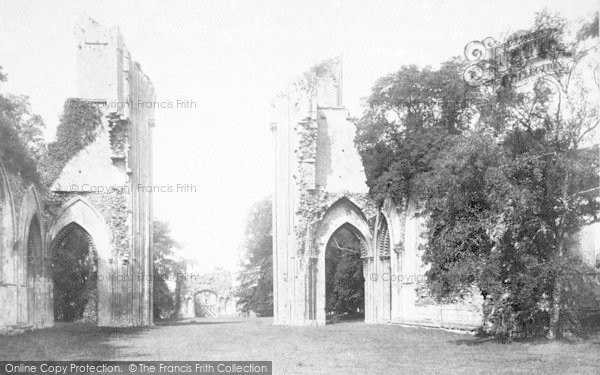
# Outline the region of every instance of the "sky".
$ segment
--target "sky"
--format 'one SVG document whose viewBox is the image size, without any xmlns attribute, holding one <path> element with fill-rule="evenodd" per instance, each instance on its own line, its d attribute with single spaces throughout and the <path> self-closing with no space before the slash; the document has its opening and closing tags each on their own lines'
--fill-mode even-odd
<svg viewBox="0 0 600 375">
<path fill-rule="evenodd" d="M 197 103 L 194 109 L 157 109 L 154 133 L 154 185 L 192 184 L 197 192 L 181 193 L 156 193 L 154 197 L 155 218 L 169 222 L 174 238 L 183 245 L 182 255 L 195 260 L 198 270 L 207 271 L 215 267 L 233 270 L 238 266 L 246 219 L 252 203 L 272 194 L 273 165 L 272 138 L 269 128 L 271 99 L 292 79 L 320 61 L 335 56 L 343 55 L 344 101 L 352 116 L 360 116 L 362 100 L 378 78 L 408 64 L 436 66 L 451 57 L 461 55 L 467 42 L 529 27 L 537 11 L 546 8 L 574 20 L 600 8 L 600 0 L 519 0 L 411 1 L 261 0 L 249 1 L 227 0 L 163 1 L 44 1 L 0 0 L 0 64 L 10 80 L 0 87 L 0 91 L 28 95 L 34 111 L 44 117 L 47 141 L 52 141 L 65 98 L 76 96 L 76 72 L 74 26 L 80 17 L 89 16 L 105 26 L 119 26 L 133 59 L 138 61 L 155 86 L 158 101 L 188 100 Z"/>
</svg>

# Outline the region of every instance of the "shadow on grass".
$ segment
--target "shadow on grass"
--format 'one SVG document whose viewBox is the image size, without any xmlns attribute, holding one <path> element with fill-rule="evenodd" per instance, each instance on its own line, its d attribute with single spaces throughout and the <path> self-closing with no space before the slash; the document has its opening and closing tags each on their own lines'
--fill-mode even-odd
<svg viewBox="0 0 600 375">
<path fill-rule="evenodd" d="M 117 361 L 120 357 L 119 350 L 126 347 L 128 339 L 137 337 L 150 328 L 132 327 L 125 328 L 107 327 L 98 327 L 94 325 L 66 323 L 56 323 L 54 327 L 26 332 L 20 335 L 4 337 L 0 341 L 0 360 L 102 360 L 113 359 Z M 141 359 L 146 356 L 144 354 L 128 352 L 127 357 L 136 356 Z"/>
<path fill-rule="evenodd" d="M 488 343 L 497 344 L 523 343 L 537 345 L 549 344 L 555 342 L 559 342 L 567 344 L 588 343 L 595 345 L 600 345 L 600 332 L 596 331 L 591 331 L 579 337 L 568 339 L 564 338 L 555 341 L 542 337 L 514 338 L 503 341 L 498 337 L 479 335 L 470 338 L 448 341 L 456 345 L 476 346 Z"/>
<path fill-rule="evenodd" d="M 476 337 L 478 336 L 474 337 L 463 339 L 448 341 L 450 342 L 459 345 L 474 346 L 483 344 L 491 342 L 499 342 L 496 338 L 492 337 Z"/>
<path fill-rule="evenodd" d="M 156 326 L 175 326 L 198 325 L 209 325 L 232 324 L 237 324 L 242 323 L 239 321 L 224 321 L 220 320 L 214 321 L 207 321 L 209 320 L 200 321 L 190 320 L 192 321 L 176 320 L 170 321 L 160 321 L 155 323 Z"/>
<path fill-rule="evenodd" d="M 360 315 L 361 316 L 344 316 L 331 318 L 327 318 L 326 323 L 328 325 L 335 325 L 343 323 L 364 323 L 364 316 Z"/>
</svg>

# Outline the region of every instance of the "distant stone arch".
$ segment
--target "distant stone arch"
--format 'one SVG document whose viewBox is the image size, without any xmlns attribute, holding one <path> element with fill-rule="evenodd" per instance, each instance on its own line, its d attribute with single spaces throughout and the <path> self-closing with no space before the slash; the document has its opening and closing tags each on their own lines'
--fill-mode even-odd
<svg viewBox="0 0 600 375">
<path fill-rule="evenodd" d="M 192 294 L 192 298 L 194 305 L 194 316 L 199 317 L 211 317 L 218 316 L 220 312 L 219 309 L 219 294 L 215 291 L 209 288 L 205 288 L 203 289 L 197 290 Z"/>
<path fill-rule="evenodd" d="M 325 263 L 326 249 L 328 242 L 337 231 L 342 228 L 348 229 L 356 238 L 360 242 L 361 256 L 365 262 L 372 253 L 372 238 L 366 217 L 357 205 L 353 203 L 350 199 L 343 197 L 332 204 L 323 217 L 315 234 L 315 248 L 316 254 L 312 257 L 307 274 L 308 280 L 307 286 L 308 291 L 307 300 L 307 319 L 316 321 L 316 324 L 321 325 L 326 323 L 326 267 Z M 365 300 L 366 298 L 368 289 L 365 284 Z M 365 310 L 369 307 L 365 302 Z M 363 270 L 367 269 L 363 264 Z"/>
<path fill-rule="evenodd" d="M 201 288 L 203 289 L 199 289 L 193 292 L 194 297 L 195 296 L 201 293 L 209 293 L 213 294 L 217 296 L 220 294 L 216 292 L 216 291 L 210 288 Z"/>
</svg>

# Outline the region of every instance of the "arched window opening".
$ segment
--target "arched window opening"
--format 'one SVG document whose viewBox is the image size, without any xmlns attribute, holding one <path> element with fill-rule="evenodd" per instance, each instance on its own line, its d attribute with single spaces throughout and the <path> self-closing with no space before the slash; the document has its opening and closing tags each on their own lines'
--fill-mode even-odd
<svg viewBox="0 0 600 375">
<path fill-rule="evenodd" d="M 51 245 L 51 256 L 50 269 L 54 285 L 54 313 L 55 321 L 97 323 L 97 281 L 98 277 L 97 270 L 97 257 L 93 241 L 88 232 L 76 223 L 71 223 L 61 230 Z"/>
<path fill-rule="evenodd" d="M 365 252 L 366 247 L 362 238 L 355 228 L 349 225 L 344 225 L 334 232 L 327 244 L 325 257 L 326 311 L 326 318 L 328 323 L 333 323 L 344 320 L 364 319 L 364 288 L 363 261 L 361 257 Z"/>
<path fill-rule="evenodd" d="M 43 290 L 42 286 L 44 273 L 43 270 L 43 259 L 41 231 L 40 224 L 37 216 L 33 216 L 29 225 L 27 240 L 27 255 L 26 253 L 27 267 L 26 271 L 27 279 L 27 289 L 28 307 L 27 312 L 28 322 L 34 326 L 36 323 L 36 317 L 42 316 L 38 310 L 43 310 L 43 305 L 38 294 Z"/>
</svg>

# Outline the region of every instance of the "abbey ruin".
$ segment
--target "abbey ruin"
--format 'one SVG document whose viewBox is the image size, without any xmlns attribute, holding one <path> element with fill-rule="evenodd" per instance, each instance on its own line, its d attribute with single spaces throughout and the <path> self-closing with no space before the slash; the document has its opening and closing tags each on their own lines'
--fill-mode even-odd
<svg viewBox="0 0 600 375">
<path fill-rule="evenodd" d="M 341 73 L 334 62 L 312 71 L 303 79 L 289 86 L 288 91 L 278 97 L 274 106 L 276 118 L 272 125 L 276 146 L 274 216 L 274 315 L 276 324 L 307 325 L 325 325 L 325 252 L 328 241 L 337 230 L 343 227 L 348 228 L 360 242 L 365 284 L 365 321 L 371 323 L 400 322 L 435 326 L 469 328 L 481 324 L 481 312 L 477 304 L 450 306 L 419 306 L 415 304 L 417 280 L 421 281 L 425 267 L 420 260 L 418 247 L 421 220 L 415 216 L 415 206 L 401 211 L 389 201 L 379 210 L 369 198 L 362 163 L 354 144 L 355 127 L 347 118 L 349 112 L 343 107 Z"/>
<path fill-rule="evenodd" d="M 326 323 L 325 298 L 326 289 L 325 270 L 326 246 L 335 232 L 342 228 L 348 229 L 360 243 L 364 278 L 365 322 L 372 323 L 394 322 L 439 327 L 473 329 L 482 323 L 481 301 L 452 305 L 418 304 L 417 288 L 424 280 L 425 267 L 420 258 L 420 234 L 423 218 L 416 216 L 417 211 L 413 202 L 406 208 L 396 207 L 390 199 L 379 209 L 369 197 L 362 162 L 354 144 L 355 126 L 348 119 L 348 111 L 343 107 L 340 62 L 331 61 L 319 66 L 288 87 L 274 102 L 275 119 L 271 126 L 275 138 L 276 152 L 274 208 L 274 318 L 276 324 L 303 325 L 322 325 Z"/>
<path fill-rule="evenodd" d="M 424 293 L 428 267 L 422 260 L 424 240 L 422 236 L 426 217 L 420 214 L 418 202 L 411 198 L 404 206 L 397 206 L 390 197 L 378 208 L 370 197 L 362 162 L 354 142 L 356 130 L 342 101 L 342 86 L 341 62 L 333 59 L 316 66 L 287 87 L 275 100 L 273 107 L 274 118 L 271 127 L 273 132 L 276 158 L 273 214 L 274 314 L 276 324 L 297 325 L 324 325 L 327 321 L 326 302 L 327 246 L 340 230 L 349 230 L 360 244 L 360 255 L 364 280 L 364 320 L 368 323 L 393 323 L 454 329 L 475 330 L 483 324 L 484 297 L 474 288 L 470 298 L 454 303 L 436 303 Z M 600 256 L 598 224 L 582 228 L 576 249 L 587 264 L 598 267 Z M 534 78 L 547 71 L 547 58 L 541 58 L 527 69 Z M 528 53 L 541 53 L 539 47 L 529 40 L 518 46 Z M 588 56 L 582 65 L 597 61 L 598 55 Z M 597 88 L 592 87 L 589 92 L 597 98 Z M 520 90 L 532 90 L 531 84 Z M 524 82 L 525 73 L 517 78 Z M 593 77 L 587 77 L 587 82 L 594 82 Z M 592 144 L 598 140 L 591 137 Z"/>
<path fill-rule="evenodd" d="M 129 53 L 118 28 L 102 26 L 90 18 L 81 21 L 75 28 L 77 59 L 77 100 L 100 110 L 101 124 L 89 143 L 66 161 L 47 184 L 31 181 L 9 168 L 0 159 L 0 302 L 0 333 L 47 327 L 54 325 L 57 293 L 52 274 L 55 261 L 75 232 L 86 240 L 86 260 L 92 263 L 88 280 L 93 284 L 86 318 L 102 326 L 147 326 L 153 324 L 153 243 L 152 156 L 155 93 L 151 82 Z M 364 281 L 364 321 L 368 323 L 391 323 L 452 329 L 475 330 L 483 324 L 483 296 L 474 289 L 469 298 L 455 303 L 435 303 L 424 290 L 428 265 L 422 260 L 425 217 L 415 199 L 399 206 L 389 197 L 380 206 L 370 197 L 362 160 L 355 145 L 356 129 L 344 105 L 341 60 L 333 59 L 317 66 L 291 84 L 274 100 L 272 128 L 275 155 L 273 209 L 273 297 L 274 323 L 282 325 L 323 325 L 327 323 L 327 250 L 336 235 L 345 230 L 357 242 Z M 180 318 L 231 316 L 236 314 L 233 287 L 219 290 L 207 284 L 189 284 L 177 309 Z M 597 225 L 583 228 L 578 245 L 583 258 L 592 265 L 600 259 Z M 532 69 L 531 78 L 546 68 Z M 68 100 L 65 108 L 76 103 Z"/>
<path fill-rule="evenodd" d="M 54 322 L 54 295 L 51 271 L 53 257 L 73 231 L 83 231 L 89 242 L 89 257 L 93 262 L 93 274 L 90 280 L 96 283 L 92 308 L 99 326 L 143 326 L 152 324 L 152 193 L 140 188 L 152 184 L 152 144 L 153 110 L 136 104 L 155 101 L 155 94 L 151 81 L 132 58 L 117 27 L 105 27 L 90 19 L 84 19 L 75 28 L 77 55 L 77 97 L 84 102 L 96 106 L 101 112 L 101 124 L 92 142 L 69 159 L 49 186 L 32 183 L 0 164 L 0 302 L 0 331 L 7 332 L 52 326 Z M 104 190 L 98 186 L 112 187 Z"/>
</svg>

